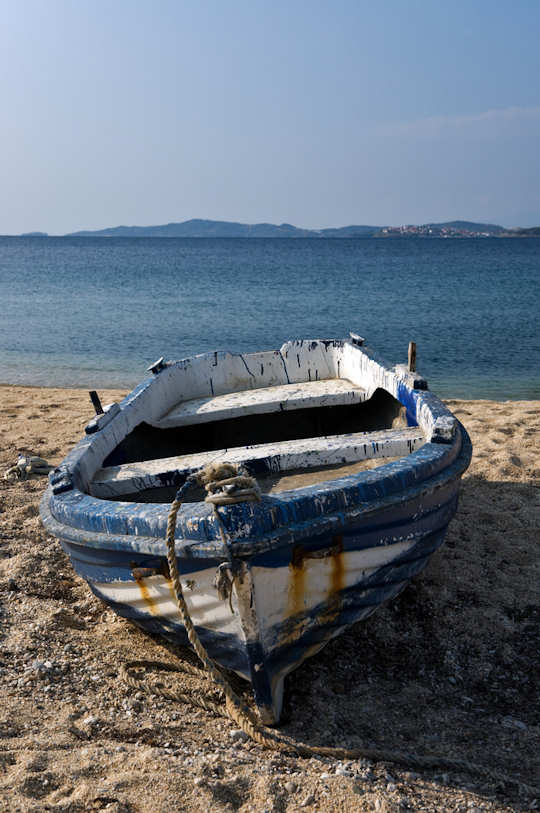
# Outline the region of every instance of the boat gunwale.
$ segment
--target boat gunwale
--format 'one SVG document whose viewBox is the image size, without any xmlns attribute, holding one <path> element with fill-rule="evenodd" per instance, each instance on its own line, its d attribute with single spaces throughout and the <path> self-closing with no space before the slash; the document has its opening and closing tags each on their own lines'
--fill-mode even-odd
<svg viewBox="0 0 540 813">
<path fill-rule="evenodd" d="M 322 514 L 311 520 L 292 522 L 285 526 L 279 526 L 270 533 L 258 534 L 256 540 L 243 539 L 234 542 L 226 549 L 216 528 L 216 537 L 204 539 L 184 535 L 176 540 L 176 549 L 180 556 L 190 558 L 222 558 L 226 562 L 231 555 L 241 558 L 296 543 L 304 539 L 317 537 L 330 533 L 334 534 L 362 519 L 374 518 L 396 504 L 404 504 L 430 491 L 436 491 L 451 482 L 459 479 L 470 463 L 472 448 L 469 436 L 463 426 L 459 423 L 458 430 L 462 440 L 458 454 L 448 466 L 440 469 L 429 477 L 417 481 L 404 490 L 383 494 L 371 501 L 350 503 L 344 511 Z M 164 535 L 159 536 L 101 531 L 62 522 L 53 515 L 51 504 L 54 496 L 50 485 L 42 498 L 40 509 L 43 522 L 48 531 L 69 545 L 94 548 L 129 551 L 135 554 L 165 556 Z M 144 504 L 145 509 L 165 509 L 165 515 L 169 507 L 159 504 Z M 203 503 L 207 511 L 207 518 L 212 519 L 212 509 Z M 379 472 L 387 466 L 361 473 L 368 474 Z M 188 518 L 179 516 L 179 523 L 182 527 Z M 228 506 L 227 513 L 240 506 Z M 99 503 L 109 502 L 88 497 Z M 276 502 L 275 498 L 263 498 L 268 501 Z M 426 446 L 411 455 L 420 454 Z M 440 444 L 429 444 L 438 447 L 443 452 Z M 183 507 L 187 511 L 193 503 Z M 345 480 L 358 475 L 349 475 Z"/>
</svg>

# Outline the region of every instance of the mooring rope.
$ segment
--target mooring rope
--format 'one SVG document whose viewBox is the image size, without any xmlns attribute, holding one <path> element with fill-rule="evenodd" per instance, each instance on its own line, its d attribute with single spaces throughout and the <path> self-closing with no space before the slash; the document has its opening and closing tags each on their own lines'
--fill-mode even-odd
<svg viewBox="0 0 540 813">
<path fill-rule="evenodd" d="M 177 605 L 190 642 L 209 676 L 225 697 L 225 711 L 217 702 L 197 693 L 174 692 L 152 684 L 148 687 L 136 680 L 131 672 L 136 668 L 155 668 L 201 674 L 196 668 L 142 660 L 125 664 L 123 672 L 130 685 L 149 694 L 158 694 L 165 698 L 195 705 L 213 713 L 228 717 L 255 742 L 267 748 L 278 751 L 289 751 L 308 758 L 320 756 L 344 760 L 366 759 L 376 762 L 388 762 L 421 769 L 435 769 L 461 772 L 491 780 L 497 785 L 515 785 L 522 794 L 538 795 L 540 790 L 491 768 L 465 760 L 437 755 L 420 755 L 402 751 L 365 747 L 348 748 L 312 746 L 265 727 L 234 690 L 231 684 L 209 656 L 195 629 L 183 594 L 175 549 L 175 532 L 177 516 L 185 494 L 196 483 L 205 486 L 207 493 L 206 501 L 212 503 L 222 538 L 226 545 L 226 531 L 218 511 L 220 505 L 260 500 L 260 490 L 256 480 L 229 464 L 212 465 L 189 477 L 178 491 L 169 511 L 166 535 L 167 556 L 172 583 Z"/>
</svg>

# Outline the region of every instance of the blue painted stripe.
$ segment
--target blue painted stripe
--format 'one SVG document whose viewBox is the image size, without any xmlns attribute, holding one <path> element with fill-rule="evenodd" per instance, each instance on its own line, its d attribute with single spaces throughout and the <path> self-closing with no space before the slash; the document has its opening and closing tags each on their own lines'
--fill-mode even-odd
<svg viewBox="0 0 540 813">
<path fill-rule="evenodd" d="M 133 582 L 132 568 L 137 567 L 161 569 L 166 566 L 166 557 L 142 555 L 129 550 L 102 549 L 98 550 L 62 541 L 63 548 L 70 555 L 74 568 L 81 577 L 92 583 Z M 358 529 L 344 533 L 341 538 L 344 551 L 362 550 L 395 543 L 395 539 L 417 538 L 426 533 L 447 525 L 455 510 L 457 498 L 455 493 L 450 500 L 442 505 L 438 505 L 420 518 L 398 526 L 389 524 L 370 528 L 366 533 Z M 253 558 L 252 565 L 259 567 L 289 567 L 292 555 L 292 547 L 288 547 L 261 554 Z M 199 559 L 178 557 L 179 572 L 185 577 L 207 568 L 217 568 L 224 560 L 220 558 L 213 559 L 205 558 Z M 305 541 L 302 546 L 305 551 L 321 550 L 333 544 L 333 536 L 325 536 Z M 396 558 L 395 563 L 416 557 L 416 545 L 412 553 L 407 552 L 401 557 Z"/>
</svg>

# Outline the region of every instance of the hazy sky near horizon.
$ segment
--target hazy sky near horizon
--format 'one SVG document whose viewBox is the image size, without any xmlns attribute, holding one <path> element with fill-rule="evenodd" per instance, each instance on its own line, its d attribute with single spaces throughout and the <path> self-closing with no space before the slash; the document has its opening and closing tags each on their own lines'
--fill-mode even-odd
<svg viewBox="0 0 540 813">
<path fill-rule="evenodd" d="M 540 3 L 536 0 L 472 0 L 379 0 L 289 1 L 233 0 L 5 0 L 0 5 L 0 90 L 2 125 L 0 129 L 0 235 L 41 229 L 53 234 L 118 225 L 151 225 L 196 217 L 247 222 L 287 222 L 310 228 L 353 224 L 401 224 L 462 218 L 514 225 L 540 225 Z"/>
</svg>

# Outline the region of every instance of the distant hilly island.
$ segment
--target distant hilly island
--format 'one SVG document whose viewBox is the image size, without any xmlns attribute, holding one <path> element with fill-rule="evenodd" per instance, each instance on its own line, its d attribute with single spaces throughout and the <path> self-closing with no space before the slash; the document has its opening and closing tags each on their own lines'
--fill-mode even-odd
<svg viewBox="0 0 540 813">
<path fill-rule="evenodd" d="M 367 238 L 375 237 L 388 238 L 483 237 L 495 237 L 508 236 L 515 237 L 540 236 L 540 227 L 508 229 L 499 225 L 457 220 L 441 223 L 429 223 L 420 225 L 386 226 L 354 225 L 316 230 L 304 229 L 285 223 L 279 225 L 269 223 L 247 224 L 236 222 L 219 221 L 199 219 L 192 219 L 182 222 L 151 226 L 119 226 L 96 230 L 83 230 L 70 233 L 62 236 L 69 237 L 106 237 L 237 238 Z M 31 232 L 19 235 L 23 237 L 48 237 L 46 232 Z"/>
<path fill-rule="evenodd" d="M 143 227 L 137 226 L 121 226 L 94 231 L 82 231 L 74 233 L 68 236 L 82 236 L 129 237 L 137 236 L 146 237 L 251 237 L 303 238 L 318 237 L 372 237 L 381 227 L 362 225 L 331 229 L 313 230 L 299 228 L 293 225 L 285 223 L 279 225 L 269 223 L 247 224 L 236 222 L 218 221 L 198 219 L 192 219 L 185 222 Z"/>
</svg>

